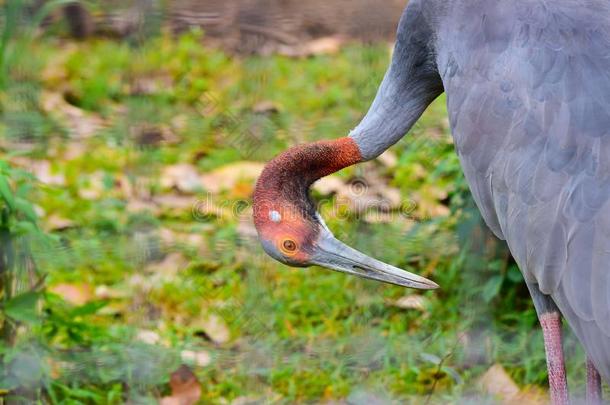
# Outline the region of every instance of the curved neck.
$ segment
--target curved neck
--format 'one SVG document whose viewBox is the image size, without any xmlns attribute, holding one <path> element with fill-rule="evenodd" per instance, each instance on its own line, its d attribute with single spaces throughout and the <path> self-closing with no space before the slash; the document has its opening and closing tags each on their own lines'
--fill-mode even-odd
<svg viewBox="0 0 610 405">
<path fill-rule="evenodd" d="M 290 208 L 295 209 L 307 216 L 315 217 L 315 210 L 310 200 L 308 191 L 311 184 L 320 178 L 362 161 L 362 157 L 359 147 L 353 139 L 348 137 L 344 137 L 336 140 L 314 142 L 294 147 L 280 154 L 267 164 L 256 184 L 253 198 L 255 221 L 265 219 L 268 209 Z"/>
</svg>

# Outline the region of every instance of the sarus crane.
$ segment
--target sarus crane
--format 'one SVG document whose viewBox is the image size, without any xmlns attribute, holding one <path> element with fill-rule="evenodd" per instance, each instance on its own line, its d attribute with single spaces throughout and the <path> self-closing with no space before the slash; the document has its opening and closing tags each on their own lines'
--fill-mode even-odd
<svg viewBox="0 0 610 405">
<path fill-rule="evenodd" d="M 567 404 L 569 400 L 561 338 L 562 317 L 566 320 L 587 353 L 587 398 L 590 403 L 601 401 L 600 376 L 610 382 L 610 4 L 605 0 L 522 0 L 500 1 L 476 0 L 411 0 L 400 19 L 392 60 L 367 114 L 347 136 L 292 147 L 269 162 L 257 182 L 253 197 L 254 220 L 263 249 L 274 258 L 290 266 L 318 265 L 337 271 L 407 287 L 429 289 L 439 287 L 433 282 L 370 257 L 336 240 L 311 201 L 308 189 L 316 180 L 351 165 L 373 159 L 403 137 L 425 109 L 443 90 L 446 94 L 450 126 L 457 154 L 473 197 L 486 224 L 498 238 L 505 240 L 519 267 L 533 299 L 543 332 L 552 404 Z"/>
</svg>

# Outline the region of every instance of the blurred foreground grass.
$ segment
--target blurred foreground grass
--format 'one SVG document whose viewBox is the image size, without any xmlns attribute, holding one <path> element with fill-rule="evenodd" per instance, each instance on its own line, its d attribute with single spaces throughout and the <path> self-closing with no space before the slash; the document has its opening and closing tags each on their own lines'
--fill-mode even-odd
<svg viewBox="0 0 610 405">
<path fill-rule="evenodd" d="M 101 40 L 76 42 L 47 38 L 26 45 L 13 65 L 2 97 L 1 148 L 3 159 L 39 178 L 36 183 L 16 175 L 11 176 L 11 187 L 34 203 L 40 225 L 51 237 L 42 244 L 23 226 L 13 236 L 31 242 L 30 252 L 47 285 L 37 321 L 21 320 L 15 346 L 0 345 L 4 363 L 0 388 L 19 394 L 18 387 L 42 387 L 42 400 L 60 403 L 149 403 L 170 395 L 170 375 L 184 362 L 194 371 L 201 386 L 200 403 L 408 403 L 469 403 L 489 396 L 475 381 L 495 363 L 502 365 L 523 390 L 520 404 L 535 397 L 529 385 L 546 385 L 544 353 L 535 315 L 519 272 L 501 247 L 482 232 L 449 136 L 443 96 L 434 103 L 410 134 L 379 160 L 348 169 L 321 183 L 314 193 L 329 224 L 339 238 L 385 261 L 434 279 L 443 287 L 438 291 L 422 293 L 357 279 L 316 268 L 290 270 L 263 255 L 250 222 L 250 194 L 261 165 L 286 147 L 302 142 L 347 135 L 367 110 L 389 60 L 388 46 L 349 45 L 336 54 L 294 59 L 279 56 L 234 58 L 203 46 L 200 32 L 174 38 L 166 34 L 139 44 Z M 574 379 L 582 380 L 581 354 L 570 339 L 567 347 Z"/>
</svg>

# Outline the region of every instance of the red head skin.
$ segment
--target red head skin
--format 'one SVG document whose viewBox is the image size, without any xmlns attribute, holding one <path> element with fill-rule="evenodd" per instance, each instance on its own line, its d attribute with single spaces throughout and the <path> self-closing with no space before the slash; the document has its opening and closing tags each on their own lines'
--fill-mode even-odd
<svg viewBox="0 0 610 405">
<path fill-rule="evenodd" d="M 294 147 L 280 154 L 267 164 L 256 184 L 253 199 L 254 222 L 261 241 L 269 254 L 285 263 L 300 266 L 307 265 L 316 243 L 321 225 L 316 216 L 316 210 L 309 196 L 309 186 L 320 178 L 362 161 L 362 156 L 356 143 L 352 138 L 344 137 L 336 140 L 315 142 Z"/>
</svg>

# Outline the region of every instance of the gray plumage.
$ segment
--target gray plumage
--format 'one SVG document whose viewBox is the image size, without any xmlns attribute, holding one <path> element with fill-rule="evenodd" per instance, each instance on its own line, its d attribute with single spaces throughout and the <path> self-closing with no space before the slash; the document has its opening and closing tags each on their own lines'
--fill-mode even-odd
<svg viewBox="0 0 610 405">
<path fill-rule="evenodd" d="M 487 224 L 498 237 L 506 240 L 531 290 L 557 305 L 605 380 L 610 381 L 610 6 L 605 0 L 525 0 L 503 1 L 473 0 L 411 0 L 401 20 L 393 60 L 370 111 L 352 134 L 367 159 L 375 157 L 401 138 L 430 102 L 444 90 L 456 149 L 473 196 Z"/>
</svg>

